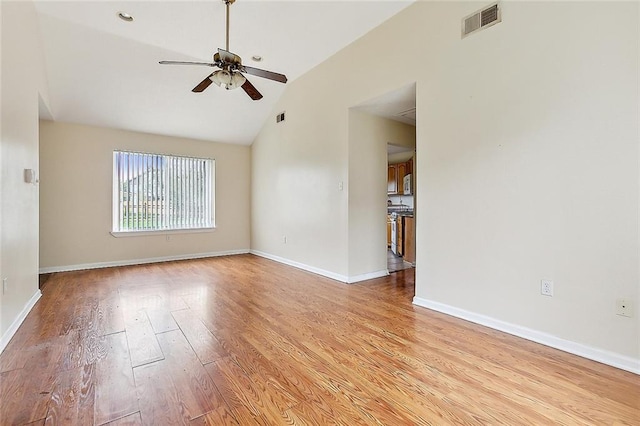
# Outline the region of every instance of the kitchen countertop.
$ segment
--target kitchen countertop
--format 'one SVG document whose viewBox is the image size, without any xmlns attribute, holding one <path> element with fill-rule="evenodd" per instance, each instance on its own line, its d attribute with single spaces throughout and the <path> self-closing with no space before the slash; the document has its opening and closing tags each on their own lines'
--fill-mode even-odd
<svg viewBox="0 0 640 426">
<path fill-rule="evenodd" d="M 413 210 L 399 210 L 393 209 L 395 210 L 388 209 L 388 214 L 390 214 L 394 213 L 399 216 L 409 217 L 413 217 L 414 213 Z"/>
</svg>

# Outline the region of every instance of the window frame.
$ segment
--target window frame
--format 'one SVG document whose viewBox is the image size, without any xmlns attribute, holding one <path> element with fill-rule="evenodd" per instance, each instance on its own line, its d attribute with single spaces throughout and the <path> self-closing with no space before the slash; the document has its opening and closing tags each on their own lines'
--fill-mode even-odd
<svg viewBox="0 0 640 426">
<path fill-rule="evenodd" d="M 148 152 L 114 149 L 112 153 L 112 172 L 111 176 L 112 184 L 111 221 L 111 227 L 110 234 L 116 238 L 138 236 L 161 235 L 167 235 L 167 241 L 170 234 L 181 234 L 204 233 L 214 232 L 216 229 L 216 212 L 215 208 L 216 204 L 216 162 L 215 158 L 168 154 L 157 152 Z M 138 154 L 156 156 L 160 156 L 164 158 L 180 158 L 210 161 L 210 184 L 211 192 L 210 199 L 211 227 L 186 228 L 149 229 L 137 230 L 116 230 L 117 225 L 119 218 L 120 200 L 119 179 L 117 179 L 118 170 L 117 165 L 117 153 Z"/>
</svg>

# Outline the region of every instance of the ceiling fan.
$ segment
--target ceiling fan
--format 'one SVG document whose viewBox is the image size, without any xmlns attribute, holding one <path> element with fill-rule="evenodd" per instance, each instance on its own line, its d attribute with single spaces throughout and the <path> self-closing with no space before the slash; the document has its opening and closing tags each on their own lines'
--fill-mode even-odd
<svg viewBox="0 0 640 426">
<path fill-rule="evenodd" d="M 235 89 L 241 87 L 252 100 L 260 100 L 263 96 L 242 73 L 250 74 L 282 83 L 287 83 L 287 78 L 285 75 L 252 67 L 243 65 L 240 57 L 229 51 L 229 7 L 237 0 L 222 0 L 226 6 L 226 49 L 219 48 L 217 53 L 214 54 L 212 62 L 159 61 L 159 64 L 180 65 L 198 65 L 221 68 L 212 73 L 191 90 L 197 93 L 203 92 L 211 83 L 215 83 L 219 86 L 227 90 Z"/>
</svg>

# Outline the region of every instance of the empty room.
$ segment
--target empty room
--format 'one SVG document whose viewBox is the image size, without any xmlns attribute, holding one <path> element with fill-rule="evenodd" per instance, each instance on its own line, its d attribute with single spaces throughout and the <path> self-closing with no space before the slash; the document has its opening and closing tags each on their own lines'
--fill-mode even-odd
<svg viewBox="0 0 640 426">
<path fill-rule="evenodd" d="M 640 8 L 639 2 L 467 1 L 390 0 L 0 1 L 0 279 L 0 425 L 325 425 L 479 425 L 492 424 L 639 425 L 640 419 Z"/>
</svg>

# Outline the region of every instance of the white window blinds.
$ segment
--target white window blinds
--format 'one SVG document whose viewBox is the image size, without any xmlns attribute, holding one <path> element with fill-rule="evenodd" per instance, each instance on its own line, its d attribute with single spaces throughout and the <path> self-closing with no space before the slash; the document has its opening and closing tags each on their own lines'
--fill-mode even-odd
<svg viewBox="0 0 640 426">
<path fill-rule="evenodd" d="M 213 194 L 214 160 L 209 159 L 120 151 L 113 151 L 113 232 L 162 231 L 213 228 L 214 201 Z"/>
</svg>

